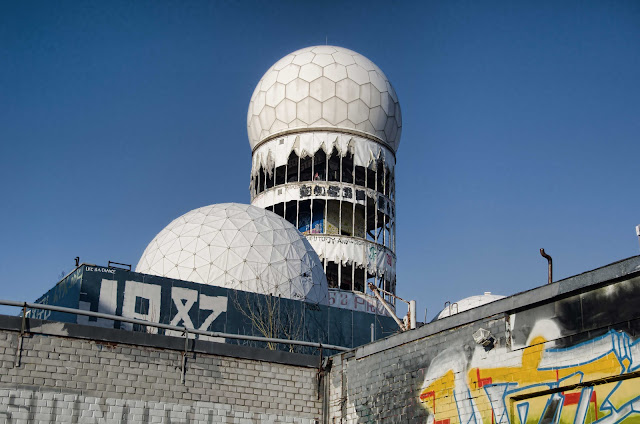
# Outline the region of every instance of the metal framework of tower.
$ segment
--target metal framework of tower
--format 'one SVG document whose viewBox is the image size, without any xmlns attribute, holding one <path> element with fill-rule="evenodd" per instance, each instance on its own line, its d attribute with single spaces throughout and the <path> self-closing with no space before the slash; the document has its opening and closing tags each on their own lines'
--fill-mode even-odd
<svg viewBox="0 0 640 424">
<path fill-rule="evenodd" d="M 252 204 L 272 211 L 288 220 L 305 235 L 322 260 L 330 289 L 347 292 L 368 293 L 367 283 L 371 282 L 387 291 L 394 293 L 396 288 L 395 267 L 395 156 L 391 149 L 367 134 L 348 134 L 336 131 L 310 129 L 266 139 L 255 148 L 250 187 Z M 372 158 L 371 150 L 379 154 Z M 276 161 L 277 156 L 286 160 Z"/>
</svg>

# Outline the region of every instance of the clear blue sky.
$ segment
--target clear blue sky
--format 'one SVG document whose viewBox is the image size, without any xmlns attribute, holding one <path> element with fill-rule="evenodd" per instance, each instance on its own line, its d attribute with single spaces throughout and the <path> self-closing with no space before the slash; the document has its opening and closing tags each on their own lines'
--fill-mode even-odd
<svg viewBox="0 0 640 424">
<path fill-rule="evenodd" d="M 193 208 L 219 202 L 249 202 L 250 150 L 246 130 L 246 111 L 254 86 L 272 63 L 293 50 L 326 42 L 354 50 L 372 59 L 392 81 L 401 101 L 404 127 L 397 165 L 398 295 L 417 300 L 420 320 L 428 306 L 430 319 L 444 303 L 487 291 L 509 295 L 546 283 L 546 262 L 537 252 L 542 246 L 553 256 L 557 280 L 640 253 L 634 227 L 640 223 L 640 1 L 427 2 L 171 2 L 157 1 L 89 2 L 2 2 L 0 6 L 0 219 L 4 226 L 0 238 L 0 298 L 32 301 L 55 283 L 60 273 L 71 271 L 75 255 L 88 263 L 106 264 L 108 260 L 136 264 L 147 243 L 170 221 Z"/>
</svg>

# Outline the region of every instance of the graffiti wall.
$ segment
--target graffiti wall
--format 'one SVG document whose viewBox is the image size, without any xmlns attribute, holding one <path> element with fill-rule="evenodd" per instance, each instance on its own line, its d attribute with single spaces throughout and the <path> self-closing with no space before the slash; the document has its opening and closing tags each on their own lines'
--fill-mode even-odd
<svg viewBox="0 0 640 424">
<path fill-rule="evenodd" d="M 398 343 L 390 348 L 381 347 L 376 350 L 375 344 L 359 349 L 353 360 L 342 361 L 332 372 L 332 399 L 345 399 L 340 409 L 334 409 L 333 416 L 348 422 L 373 422 L 385 416 L 385 422 L 415 422 L 433 424 L 540 424 L 640 423 L 640 276 L 640 260 L 635 272 L 625 278 L 607 281 L 607 273 L 597 269 L 590 278 L 580 277 L 588 286 L 578 287 L 574 282 L 554 283 L 576 288 L 572 292 L 555 291 L 556 295 L 527 306 L 527 296 L 539 300 L 535 290 L 496 303 L 491 307 L 483 307 L 492 314 L 484 316 L 478 312 L 466 314 L 474 319 L 465 322 L 462 315 L 430 324 L 416 331 L 413 341 Z M 551 288 L 542 287 L 539 291 L 552 292 Z M 508 309 L 518 303 L 525 306 Z M 448 329 L 445 320 L 454 323 Z"/>
</svg>

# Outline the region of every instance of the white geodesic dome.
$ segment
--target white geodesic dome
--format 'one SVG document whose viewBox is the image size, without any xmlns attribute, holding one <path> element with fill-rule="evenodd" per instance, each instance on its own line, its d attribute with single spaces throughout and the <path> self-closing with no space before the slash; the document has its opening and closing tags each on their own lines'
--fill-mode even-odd
<svg viewBox="0 0 640 424">
<path fill-rule="evenodd" d="M 333 46 L 316 46 L 302 49 L 287 55 L 274 64 L 264 75 L 257 85 L 250 102 L 247 118 L 248 134 L 252 150 L 263 140 L 276 134 L 298 129 L 317 128 L 343 129 L 372 136 L 380 140 L 396 151 L 399 145 L 402 122 L 400 107 L 396 93 L 384 73 L 369 59 L 351 50 Z"/>
<path fill-rule="evenodd" d="M 326 305 L 328 301 L 328 287 L 322 264 L 318 256 L 306 239 L 293 225 L 274 213 L 255 206 L 232 203 L 226 203 L 202 207 L 191 211 L 174 220 L 167 226 L 149 243 L 136 267 L 136 272 L 264 294 Z"/>
<path fill-rule="evenodd" d="M 467 310 L 505 298 L 505 296 L 492 294 L 489 292 L 485 292 L 484 294 L 467 297 L 451 304 L 443 309 L 439 314 L 436 319 L 439 319 L 447 317 L 463 311 Z"/>
</svg>

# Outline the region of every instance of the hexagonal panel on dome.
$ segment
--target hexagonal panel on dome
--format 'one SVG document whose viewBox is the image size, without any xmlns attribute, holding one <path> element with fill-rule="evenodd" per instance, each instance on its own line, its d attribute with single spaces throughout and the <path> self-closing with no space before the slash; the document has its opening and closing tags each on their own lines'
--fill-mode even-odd
<svg viewBox="0 0 640 424">
<path fill-rule="evenodd" d="M 263 294 L 270 294 L 287 298 L 326 305 L 328 301 L 328 287 L 322 264 L 318 256 L 304 236 L 290 223 L 276 214 L 255 206 L 231 203 L 207 206 L 193 210 L 174 220 L 149 243 L 136 267 L 137 272 Z"/>
<path fill-rule="evenodd" d="M 263 140 L 283 131 L 319 128 L 354 129 L 373 139 L 379 139 L 395 151 L 399 145 L 402 123 L 400 109 L 396 93 L 384 73 L 369 59 L 351 50 L 334 46 L 313 46 L 296 51 L 279 60 L 264 74 L 252 96 L 247 117 L 248 134 L 252 150 Z M 295 109 L 289 102 L 295 103 Z"/>
</svg>

